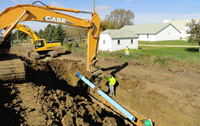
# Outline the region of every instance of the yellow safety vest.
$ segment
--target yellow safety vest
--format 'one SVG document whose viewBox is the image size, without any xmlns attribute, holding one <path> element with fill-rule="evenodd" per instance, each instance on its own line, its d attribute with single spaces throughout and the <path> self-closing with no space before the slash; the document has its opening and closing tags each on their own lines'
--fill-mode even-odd
<svg viewBox="0 0 200 126">
<path fill-rule="evenodd" d="M 114 77 L 112 76 L 111 78 L 107 77 L 106 79 L 108 80 L 110 86 L 111 85 L 115 85 L 116 81 Z"/>
<path fill-rule="evenodd" d="M 125 52 L 129 52 L 129 48 L 127 46 L 125 49 Z"/>
</svg>

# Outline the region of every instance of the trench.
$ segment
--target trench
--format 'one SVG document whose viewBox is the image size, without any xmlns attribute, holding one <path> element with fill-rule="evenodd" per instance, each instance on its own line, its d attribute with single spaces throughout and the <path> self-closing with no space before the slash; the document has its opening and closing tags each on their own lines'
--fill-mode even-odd
<svg viewBox="0 0 200 126">
<path fill-rule="evenodd" d="M 93 77 L 86 71 L 86 65 L 78 61 L 64 59 L 64 60 L 39 61 L 31 60 L 21 57 L 24 63 L 26 72 L 26 81 L 22 82 L 9 83 L 1 82 L 0 88 L 1 94 L 1 123 L 4 125 L 55 125 L 70 125 L 68 126 L 91 125 L 99 126 L 103 125 L 106 126 L 127 125 L 121 117 L 107 110 L 99 104 L 92 102 L 91 98 L 88 95 L 89 88 L 80 80 L 75 75 L 76 72 L 79 72 L 87 78 L 90 79 Z M 107 87 L 103 87 L 106 92 Z"/>
</svg>

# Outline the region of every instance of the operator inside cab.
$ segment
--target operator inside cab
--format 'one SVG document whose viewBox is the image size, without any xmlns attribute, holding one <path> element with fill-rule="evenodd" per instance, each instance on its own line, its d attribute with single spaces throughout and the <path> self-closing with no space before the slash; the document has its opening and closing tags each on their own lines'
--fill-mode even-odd
<svg viewBox="0 0 200 126">
<path fill-rule="evenodd" d="M 36 41 L 35 49 L 36 47 L 36 49 L 42 47 L 44 47 L 44 41 L 42 40 L 38 40 L 40 41 Z"/>
</svg>

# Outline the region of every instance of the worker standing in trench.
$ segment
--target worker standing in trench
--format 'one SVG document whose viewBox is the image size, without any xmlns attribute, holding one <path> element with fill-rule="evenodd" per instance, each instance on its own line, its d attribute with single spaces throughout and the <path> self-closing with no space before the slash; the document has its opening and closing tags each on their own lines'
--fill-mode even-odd
<svg viewBox="0 0 200 126">
<path fill-rule="evenodd" d="M 105 77 L 108 81 L 109 87 L 110 89 L 110 93 L 114 96 L 115 96 L 114 87 L 115 83 L 116 85 L 116 80 L 111 74 L 110 77 Z"/>
</svg>

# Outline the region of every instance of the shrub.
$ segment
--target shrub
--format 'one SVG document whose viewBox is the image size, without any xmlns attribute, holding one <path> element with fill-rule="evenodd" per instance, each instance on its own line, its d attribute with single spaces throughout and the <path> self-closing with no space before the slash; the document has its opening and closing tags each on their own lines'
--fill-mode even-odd
<svg viewBox="0 0 200 126">
<path fill-rule="evenodd" d="M 79 43 L 76 41 L 73 42 L 73 47 L 79 47 Z"/>
<path fill-rule="evenodd" d="M 65 43 L 65 45 L 64 46 L 66 50 L 70 50 L 72 46 L 72 43 Z"/>
</svg>

